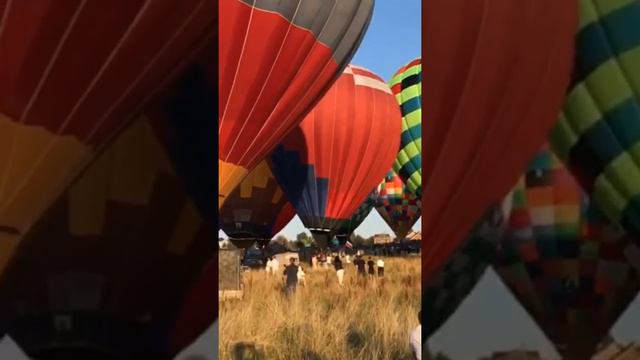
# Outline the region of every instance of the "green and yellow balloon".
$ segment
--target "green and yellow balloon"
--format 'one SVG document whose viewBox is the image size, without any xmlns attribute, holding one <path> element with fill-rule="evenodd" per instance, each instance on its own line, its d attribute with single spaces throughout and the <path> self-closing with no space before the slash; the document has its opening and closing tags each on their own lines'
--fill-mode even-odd
<svg viewBox="0 0 640 360">
<path fill-rule="evenodd" d="M 576 38 L 576 57 L 573 83 L 568 93 L 564 107 L 550 140 L 554 151 L 563 161 L 610 220 L 621 225 L 632 234 L 640 236 L 640 26 L 640 0 L 580 0 L 580 24 Z"/>
<path fill-rule="evenodd" d="M 401 146 L 397 157 L 393 165 L 393 169 L 400 177 L 406 185 L 409 192 L 417 197 L 421 197 L 422 168 L 421 145 L 421 82 L 422 78 L 421 65 L 421 59 L 417 58 L 398 70 L 389 83 L 390 86 L 400 106 L 402 117 L 402 123 Z"/>
</svg>

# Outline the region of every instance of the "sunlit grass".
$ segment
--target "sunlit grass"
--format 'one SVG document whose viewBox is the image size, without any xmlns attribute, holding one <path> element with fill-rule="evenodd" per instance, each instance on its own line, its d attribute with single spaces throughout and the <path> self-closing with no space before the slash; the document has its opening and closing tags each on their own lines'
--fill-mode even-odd
<svg viewBox="0 0 640 360">
<path fill-rule="evenodd" d="M 418 324 L 417 313 L 420 306 L 420 259 L 415 257 L 385 259 L 385 281 L 356 283 L 355 267 L 351 264 L 346 264 L 344 288 L 340 288 L 334 271 L 321 269 L 313 270 L 306 267 L 306 286 L 299 286 L 296 295 L 288 300 L 282 292 L 283 282 L 281 277 L 267 276 L 264 271 L 244 273 L 245 294 L 243 300 L 230 300 L 220 303 L 220 359 L 288 359 L 338 360 L 347 359 L 362 360 L 411 359 L 411 350 L 409 346 L 409 332 Z"/>
</svg>

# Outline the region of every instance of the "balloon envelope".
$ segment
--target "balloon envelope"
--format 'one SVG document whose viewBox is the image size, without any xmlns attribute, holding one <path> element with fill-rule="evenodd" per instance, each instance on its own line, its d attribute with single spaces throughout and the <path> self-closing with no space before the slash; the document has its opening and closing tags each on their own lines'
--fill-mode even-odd
<svg viewBox="0 0 640 360">
<path fill-rule="evenodd" d="M 97 150 L 107 143 L 155 93 L 164 87 L 165 79 L 170 78 L 191 59 L 191 53 L 207 40 L 211 41 L 216 24 L 212 1 L 163 0 L 159 1 L 123 0 L 110 1 L 107 7 L 103 2 L 38 0 L 34 1 L 2 1 L 0 43 L 0 159 L 0 269 L 6 265 L 19 241 L 41 214 L 89 162 Z"/>
<path fill-rule="evenodd" d="M 513 205 L 506 236 L 503 240 L 495 265 L 497 273 L 565 358 L 570 359 L 590 359 L 596 347 L 636 295 L 640 286 L 637 270 L 640 262 L 630 262 L 629 254 L 639 253 L 640 249 L 629 236 L 612 226 L 582 191 L 570 173 L 550 151 L 544 150 L 535 156 L 527 171 L 513 191 Z"/>
<path fill-rule="evenodd" d="M 364 202 L 360 205 L 352 216 L 346 221 L 342 224 L 338 230 L 336 230 L 336 235 L 343 238 L 345 240 L 358 228 L 371 212 L 375 205 L 378 199 L 378 192 L 377 187 L 369 194 Z"/>
<path fill-rule="evenodd" d="M 510 0 L 453 0 L 449 1 L 428 1 L 423 8 L 425 29 L 424 34 L 423 60 L 425 69 L 425 123 L 423 129 L 425 149 L 423 160 L 423 233 L 426 248 L 423 257 L 423 280 L 428 281 L 456 250 L 489 207 L 498 203 L 511 188 L 531 157 L 545 140 L 554 123 L 570 78 L 575 30 L 577 26 L 577 0 L 529 0 L 514 2 Z"/>
<path fill-rule="evenodd" d="M 635 235 L 640 237 L 640 153 L 637 145 L 640 138 L 640 29 L 637 25 L 640 20 L 640 1 L 611 2 L 590 0 L 580 0 L 580 26 L 576 38 L 576 53 L 573 84 L 566 98 L 564 107 L 550 140 L 554 150 L 570 169 L 582 186 L 591 194 L 608 218 Z"/>
<path fill-rule="evenodd" d="M 219 208 L 225 198 L 250 170 L 269 154 L 281 139 L 298 124 L 338 77 L 355 52 L 368 26 L 373 10 L 373 0 L 345 0 L 337 1 L 315 0 L 302 1 L 296 0 L 219 0 L 218 7 L 221 14 L 219 25 L 218 69 L 219 115 L 218 120 L 219 154 Z"/>
<path fill-rule="evenodd" d="M 378 199 L 376 203 L 376 209 L 381 216 L 394 232 L 398 239 L 402 239 L 406 236 L 420 216 L 421 212 L 421 200 L 413 195 L 399 176 L 392 170 L 390 170 L 378 187 Z"/>
<path fill-rule="evenodd" d="M 408 191 L 417 197 L 421 197 L 422 187 L 422 119 L 421 105 L 422 83 L 421 59 L 419 58 L 412 61 L 398 70 L 389 83 L 392 90 L 401 109 L 402 120 L 401 148 L 395 161 L 393 167 L 394 171 L 398 174 L 407 185 Z"/>
<path fill-rule="evenodd" d="M 295 210 L 287 200 L 266 162 L 264 160 L 255 168 L 227 198 L 219 213 L 219 226 L 229 237 L 231 242 L 238 247 L 249 247 L 257 240 L 269 240 L 283 228 L 295 215 Z"/>
<path fill-rule="evenodd" d="M 376 74 L 360 67 L 349 65 L 341 76 L 313 110 L 306 117 L 302 123 L 287 136 L 270 157 L 270 162 L 274 175 L 305 226 L 311 230 L 320 246 L 325 246 L 333 233 L 350 218 L 391 166 L 399 147 L 401 123 L 400 111 L 388 86 Z"/>
<path fill-rule="evenodd" d="M 68 351 L 78 349 L 89 352 L 84 358 L 99 358 L 97 354 L 104 353 L 117 358 L 169 359 L 180 350 L 169 346 L 186 346 L 201 331 L 202 319 L 192 323 L 182 321 L 178 329 L 174 325 L 189 288 L 215 250 L 213 228 L 204 221 L 173 171 L 162 144 L 146 121 L 137 121 L 125 131 L 59 198 L 37 223 L 20 244 L 0 280 L 0 313 L 3 320 L 2 329 L 9 334 L 32 356 L 59 350 Z M 191 308 L 193 312 L 206 312 L 216 305 L 212 296 L 205 309 Z"/>
</svg>

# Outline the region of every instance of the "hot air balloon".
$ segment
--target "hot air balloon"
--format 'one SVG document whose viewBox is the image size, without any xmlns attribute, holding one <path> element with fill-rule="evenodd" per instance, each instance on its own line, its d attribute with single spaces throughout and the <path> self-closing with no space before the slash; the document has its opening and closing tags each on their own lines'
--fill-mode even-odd
<svg viewBox="0 0 640 360">
<path fill-rule="evenodd" d="M 606 220 L 600 211 L 578 185 L 570 173 L 550 151 L 544 150 L 535 156 L 527 171 L 513 191 L 513 206 L 506 235 L 502 242 L 495 265 L 496 272 L 561 353 L 564 359 L 590 359 L 597 346 L 636 295 L 640 287 L 639 276 L 640 262 L 630 262 L 629 254 L 639 253 L 640 249 L 631 237 Z"/>
<path fill-rule="evenodd" d="M 274 151 L 270 158 L 270 165 L 277 180 L 305 226 L 311 231 L 318 245 L 324 247 L 346 220 L 350 218 L 391 166 L 399 148 L 401 124 L 401 115 L 391 91 L 381 78 L 364 68 L 348 65 L 341 76 L 317 105 L 305 118 L 301 124 L 292 131 Z"/>
<path fill-rule="evenodd" d="M 264 160 L 255 168 L 227 198 L 219 213 L 219 226 L 229 237 L 229 241 L 238 248 L 247 248 L 253 245 L 256 241 L 267 242 L 285 226 L 296 215 L 293 207 L 287 200 L 267 164 Z"/>
<path fill-rule="evenodd" d="M 402 117 L 402 125 L 401 148 L 393 165 L 393 169 L 407 185 L 408 191 L 416 197 L 421 197 L 422 169 L 422 119 L 421 104 L 422 84 L 421 59 L 419 58 L 412 61 L 398 70 L 389 83 L 392 90 L 401 109 Z"/>
<path fill-rule="evenodd" d="M 335 231 L 337 242 L 338 240 L 339 245 L 344 245 L 354 231 L 358 228 L 371 212 L 377 202 L 378 196 L 378 191 L 376 187 L 369 195 L 364 202 L 360 205 L 352 216 L 340 226 L 340 228 Z"/>
<path fill-rule="evenodd" d="M 556 120 L 570 77 L 573 55 L 573 36 L 577 27 L 577 0 L 528 0 L 515 2 L 510 0 L 451 0 L 425 2 L 423 64 L 428 73 L 424 75 L 425 82 L 424 113 L 425 121 L 423 131 L 425 148 L 422 194 L 424 198 L 422 226 L 425 246 L 422 276 L 427 282 L 459 247 L 471 229 L 491 206 L 500 202 L 524 170 L 530 158 L 545 141 Z"/>
<path fill-rule="evenodd" d="M 389 170 L 378 188 L 378 199 L 376 205 L 376 209 L 381 216 L 394 232 L 397 239 L 402 239 L 406 236 L 420 216 L 421 212 L 421 199 L 416 197 L 411 193 L 398 175 L 393 170 Z"/>
<path fill-rule="evenodd" d="M 221 0 L 218 5 L 221 16 L 219 24 L 219 78 L 218 82 L 219 100 L 218 134 L 219 138 L 219 176 L 218 199 L 220 208 L 227 196 L 250 170 L 269 154 L 282 138 L 298 124 L 338 77 L 355 52 L 368 26 L 373 10 L 374 0 L 347 0 L 337 1 L 315 0 L 304 1 L 294 0 L 265 0 L 259 1 L 237 0 Z"/>
<path fill-rule="evenodd" d="M 61 358 L 73 359 L 83 353 L 84 359 L 97 359 L 103 354 L 113 359 L 131 358 L 170 359 L 181 349 L 168 346 L 185 346 L 205 329 L 201 319 L 180 316 L 192 284 L 215 252 L 214 228 L 204 221 L 174 172 L 163 147 L 148 122 L 140 120 L 134 123 L 110 146 L 89 167 L 60 197 L 29 232 L 16 250 L 0 281 L 0 328 L 14 338 L 32 357 L 46 359 L 60 353 Z M 206 313 L 211 310 L 191 308 L 192 312 Z M 206 307 L 216 307 L 213 295 Z"/>
<path fill-rule="evenodd" d="M 550 140 L 554 150 L 576 177 L 584 189 L 589 192 L 609 219 L 621 225 L 636 236 L 640 236 L 640 166 L 640 158 L 636 145 L 640 135 L 640 54 L 640 30 L 637 25 L 640 20 L 640 1 L 611 2 L 590 0 L 580 0 L 580 25 L 576 38 L 576 56 L 573 83 L 565 101 L 564 107 Z"/>
<path fill-rule="evenodd" d="M 140 107 L 179 72 L 203 43 L 212 42 L 216 26 L 215 9 L 209 0 L 162 0 L 158 1 L 120 0 L 105 2 L 36 0 L 32 1 L 3 1 L 0 10 L 0 80 L 0 181 L 0 272 L 20 240 L 34 222 L 91 159 L 96 151 L 127 123 Z"/>
</svg>

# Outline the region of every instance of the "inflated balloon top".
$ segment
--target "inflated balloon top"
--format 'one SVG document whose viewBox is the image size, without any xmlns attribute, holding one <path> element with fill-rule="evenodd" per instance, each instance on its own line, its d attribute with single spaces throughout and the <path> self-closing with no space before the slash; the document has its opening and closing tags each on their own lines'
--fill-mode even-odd
<svg viewBox="0 0 640 360">
<path fill-rule="evenodd" d="M 219 0 L 220 21 L 218 82 L 219 100 L 218 135 L 219 139 L 219 208 L 227 196 L 250 170 L 269 154 L 281 139 L 296 126 L 320 99 L 340 74 L 355 52 L 368 26 L 373 10 L 373 0 L 345 0 L 337 1 L 315 0 Z"/>
<path fill-rule="evenodd" d="M 320 246 L 325 246 L 335 233 L 356 211 L 392 165 L 399 147 L 401 126 L 400 111 L 390 89 L 380 77 L 368 70 L 360 67 L 349 65 L 323 98 L 305 118 L 303 122 L 290 133 L 270 156 L 271 167 L 288 200 L 292 203 L 304 225 L 309 228 Z"/>
<path fill-rule="evenodd" d="M 295 215 L 295 211 L 284 195 L 266 162 L 264 161 L 254 168 L 234 191 L 230 194 L 219 212 L 219 226 L 229 237 L 231 242 L 238 247 L 248 247 L 258 240 L 269 240 L 283 228 Z"/>
<path fill-rule="evenodd" d="M 448 0 L 425 2 L 423 61 L 426 70 L 424 88 L 429 90 L 423 99 L 425 123 L 423 127 L 424 143 L 422 195 L 425 199 L 422 210 L 424 245 L 422 278 L 426 283 L 462 244 L 473 227 L 491 206 L 498 204 L 520 176 L 530 158 L 545 141 L 555 122 L 569 83 L 573 60 L 573 46 L 578 10 L 576 0 L 524 0 L 515 2 L 510 0 Z"/>
<path fill-rule="evenodd" d="M 165 80 L 173 78 L 193 57 L 192 53 L 204 43 L 213 42 L 216 27 L 215 10 L 212 1 L 161 0 L 157 1 L 116 0 L 107 2 L 38 0 L 34 1 L 2 1 L 0 8 L 0 117 L 0 223 L 1 263 L 11 256 L 12 250 L 41 214 L 92 159 L 96 151 L 112 139 L 131 119 L 145 102 L 165 87 Z"/>
<path fill-rule="evenodd" d="M 393 231 L 399 239 L 404 238 L 421 215 L 421 199 L 412 194 L 399 176 L 392 170 L 390 170 L 378 187 L 378 199 L 376 205 L 376 209 L 381 216 Z"/>
<path fill-rule="evenodd" d="M 407 185 L 408 191 L 421 198 L 422 184 L 422 114 L 421 108 L 422 72 L 421 59 L 419 58 L 412 61 L 398 70 L 389 83 L 392 90 L 401 109 L 403 119 L 402 123 L 401 148 L 394 163 L 393 169 L 402 179 Z"/>
<path fill-rule="evenodd" d="M 633 239 L 605 220 L 600 211 L 583 192 L 570 173 L 552 153 L 545 149 L 534 158 L 529 168 L 513 191 L 513 207 L 506 236 L 503 240 L 495 266 L 498 274 L 564 357 L 568 359 L 590 359 L 596 347 L 636 295 L 640 287 L 638 272 L 640 261 L 632 257 L 640 251 Z"/>
<path fill-rule="evenodd" d="M 590 193 L 609 219 L 621 225 L 636 236 L 640 236 L 640 153 L 637 146 L 640 136 L 640 26 L 640 2 L 636 0 L 628 1 L 580 0 L 580 25 L 576 38 L 576 55 L 573 84 L 567 96 L 559 122 L 551 137 L 552 146 L 559 156 L 568 166 L 583 187 Z"/>
</svg>

